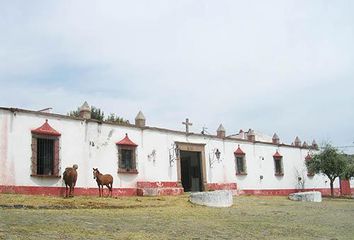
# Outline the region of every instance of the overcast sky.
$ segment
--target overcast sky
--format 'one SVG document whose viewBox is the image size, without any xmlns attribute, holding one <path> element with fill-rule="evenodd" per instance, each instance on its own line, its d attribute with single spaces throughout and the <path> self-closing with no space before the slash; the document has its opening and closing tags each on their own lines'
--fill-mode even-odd
<svg viewBox="0 0 354 240">
<path fill-rule="evenodd" d="M 187 116 L 193 123 L 191 131 L 199 133 L 204 125 L 213 134 L 221 122 L 226 129 L 227 135 L 251 128 L 269 135 L 277 132 L 282 142 L 291 143 L 297 135 L 310 143 L 314 137 L 318 142 L 329 141 L 338 146 L 354 145 L 354 1 L 311 0 L 277 1 L 194 0 L 128 1 L 24 1 L 0 1 L 0 106 L 37 110 L 52 106 L 53 112 L 65 114 L 69 111 L 75 109 L 85 101 L 103 110 L 106 114 L 115 113 L 133 122 L 138 111 L 142 110 L 149 126 L 153 126 L 183 130 L 182 122 Z"/>
</svg>

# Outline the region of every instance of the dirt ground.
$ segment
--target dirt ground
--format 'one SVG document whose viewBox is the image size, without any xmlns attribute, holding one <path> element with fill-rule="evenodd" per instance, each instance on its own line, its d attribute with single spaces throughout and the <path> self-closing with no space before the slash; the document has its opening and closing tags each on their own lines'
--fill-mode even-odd
<svg viewBox="0 0 354 240">
<path fill-rule="evenodd" d="M 6 194 L 0 194 L 0 239 L 161 239 L 332 239 L 354 239 L 354 199 L 326 199 L 321 203 L 292 202 L 285 197 L 266 197 L 244 196 L 234 197 L 234 206 L 230 208 L 211 208 L 190 204 L 187 195 L 175 197 L 128 197 L 116 198 L 76 197 L 68 199 L 56 197 L 30 196 Z"/>
</svg>

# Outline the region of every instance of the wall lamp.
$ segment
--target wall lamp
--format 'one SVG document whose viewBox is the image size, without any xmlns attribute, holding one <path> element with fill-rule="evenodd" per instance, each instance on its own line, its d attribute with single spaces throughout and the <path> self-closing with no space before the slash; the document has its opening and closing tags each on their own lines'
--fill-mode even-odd
<svg viewBox="0 0 354 240">
<path fill-rule="evenodd" d="M 220 162 L 221 160 L 221 153 L 218 148 L 214 148 L 209 154 L 209 162 L 210 168 L 212 168 L 214 163 L 216 162 Z"/>
<path fill-rule="evenodd" d="M 174 162 L 178 159 L 179 159 L 180 155 L 180 150 L 177 144 L 172 144 L 172 148 L 169 149 L 169 159 L 170 167 L 172 167 Z"/>
</svg>

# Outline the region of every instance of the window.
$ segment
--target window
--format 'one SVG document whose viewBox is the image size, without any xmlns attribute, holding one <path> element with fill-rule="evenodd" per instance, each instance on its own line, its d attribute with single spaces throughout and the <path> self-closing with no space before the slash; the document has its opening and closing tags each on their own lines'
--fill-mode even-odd
<svg viewBox="0 0 354 240">
<path fill-rule="evenodd" d="M 307 173 L 308 171 L 307 176 L 309 177 L 313 177 L 315 175 L 314 172 L 310 171 L 307 167 Z M 313 159 L 312 158 L 309 153 L 308 154 L 305 158 L 305 161 L 309 161 Z"/>
<path fill-rule="evenodd" d="M 246 166 L 245 158 L 245 154 L 240 147 L 239 145 L 238 147 L 234 153 L 235 157 L 236 165 L 236 175 L 247 175 Z"/>
<path fill-rule="evenodd" d="M 236 163 L 237 167 L 236 172 L 237 175 L 244 175 L 246 174 L 245 163 L 245 157 L 243 156 L 236 156 Z"/>
<path fill-rule="evenodd" d="M 31 176 L 50 177 L 60 177 L 59 169 L 60 165 L 59 160 L 59 138 L 61 134 L 59 133 L 50 126 L 47 121 L 42 126 L 32 131 L 32 152 L 31 165 L 32 163 L 31 172 Z"/>
<path fill-rule="evenodd" d="M 136 168 L 135 164 L 136 160 L 135 148 L 128 148 L 124 146 L 119 146 L 119 168 L 118 172 L 136 172 Z"/>
<path fill-rule="evenodd" d="M 54 174 L 53 170 L 54 162 L 54 140 L 52 139 L 47 139 L 37 138 L 37 174 L 42 175 L 52 175 Z"/>
<path fill-rule="evenodd" d="M 282 167 L 281 159 L 277 159 L 273 160 L 275 161 L 275 174 L 277 175 L 281 175 L 283 174 Z"/>
<path fill-rule="evenodd" d="M 137 145 L 130 140 L 127 134 L 126 134 L 125 138 L 120 141 L 116 143 L 118 147 L 118 173 L 138 173 L 136 166 L 136 149 Z"/>
<path fill-rule="evenodd" d="M 284 175 L 283 166 L 283 157 L 277 150 L 276 152 L 273 156 L 275 169 L 275 176 L 282 176 Z"/>
</svg>

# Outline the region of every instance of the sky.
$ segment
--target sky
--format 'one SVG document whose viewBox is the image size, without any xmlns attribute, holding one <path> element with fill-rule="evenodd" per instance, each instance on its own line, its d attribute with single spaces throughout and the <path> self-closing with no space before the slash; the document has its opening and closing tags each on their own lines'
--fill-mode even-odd
<svg viewBox="0 0 354 240">
<path fill-rule="evenodd" d="M 354 139 L 354 0 L 293 0 L 244 1 L 234 0 L 208 0 L 92 1 L 88 0 L 68 1 L 8 1 L 2 0 L 0 6 L 0 106 L 38 110 L 49 107 L 56 113 L 64 114 L 79 107 L 84 101 L 103 110 L 105 114 L 114 113 L 133 122 L 139 110 L 143 111 L 149 126 L 184 130 L 182 122 L 188 117 L 193 124 L 190 130 L 198 134 L 205 126 L 210 134 L 215 134 L 220 122 L 225 127 L 227 136 L 250 128 L 271 136 L 276 132 L 282 142 L 290 144 L 298 136 L 303 141 L 329 142 L 336 146 L 353 146 Z M 354 152 L 354 148 L 342 148 L 342 150 Z"/>
</svg>

